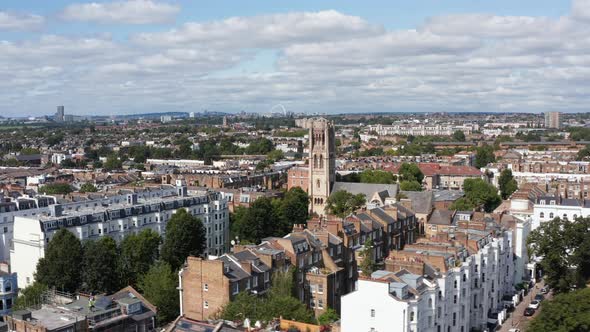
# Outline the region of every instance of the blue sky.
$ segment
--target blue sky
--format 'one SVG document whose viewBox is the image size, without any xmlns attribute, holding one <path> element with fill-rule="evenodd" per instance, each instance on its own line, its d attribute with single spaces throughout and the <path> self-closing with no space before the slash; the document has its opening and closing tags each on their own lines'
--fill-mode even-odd
<svg viewBox="0 0 590 332">
<path fill-rule="evenodd" d="M 205 109 L 233 112 L 242 110 L 265 112 L 278 102 L 295 112 L 444 111 L 585 111 L 588 104 L 590 29 L 590 0 L 559 1 L 553 0 L 463 0 L 369 1 L 336 0 L 270 1 L 237 0 L 199 1 L 121 0 L 92 2 L 56 0 L 49 1 L 5 0 L 0 8 L 0 74 L 7 78 L 0 86 L 0 114 L 9 116 L 51 114 L 56 105 L 64 104 L 69 112 L 77 114 L 104 114 L 167 111 L 199 111 Z"/>
</svg>

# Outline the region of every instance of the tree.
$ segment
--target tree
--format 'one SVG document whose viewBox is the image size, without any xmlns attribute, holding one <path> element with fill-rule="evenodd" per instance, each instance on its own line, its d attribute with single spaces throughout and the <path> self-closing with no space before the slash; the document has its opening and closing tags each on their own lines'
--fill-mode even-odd
<svg viewBox="0 0 590 332">
<path fill-rule="evenodd" d="M 579 150 L 577 155 L 576 160 L 581 161 L 588 160 L 590 157 L 590 145 L 588 145 L 582 149 Z"/>
<path fill-rule="evenodd" d="M 517 183 L 512 174 L 512 171 L 509 169 L 503 169 L 498 180 L 500 190 L 502 198 L 506 199 L 514 192 L 518 189 Z"/>
<path fill-rule="evenodd" d="M 402 163 L 399 170 L 399 177 L 400 181 L 417 181 L 418 183 L 422 183 L 424 176 L 417 164 L 411 163 Z"/>
<path fill-rule="evenodd" d="M 409 181 L 405 180 L 400 183 L 400 189 L 403 191 L 422 191 L 422 187 L 420 183 L 416 181 Z"/>
<path fill-rule="evenodd" d="M 45 257 L 40 259 L 37 264 L 35 279 L 39 282 L 62 291 L 75 292 L 79 288 L 82 278 L 83 255 L 81 243 L 73 234 L 63 227 L 62 229 L 58 230 L 50 241 L 45 252 Z"/>
<path fill-rule="evenodd" d="M 489 163 L 495 162 L 494 148 L 493 147 L 486 144 L 476 149 L 475 163 L 475 167 L 480 168 L 486 167 Z"/>
<path fill-rule="evenodd" d="M 331 324 L 334 322 L 338 321 L 340 318 L 338 314 L 334 309 L 330 308 L 328 308 L 325 312 L 318 317 L 318 323 L 323 326 L 326 326 Z"/>
<path fill-rule="evenodd" d="M 330 195 L 326 203 L 326 209 L 329 213 L 340 217 L 344 217 L 349 214 L 356 210 L 365 204 L 366 199 L 364 194 L 353 194 L 344 190 L 340 190 Z"/>
<path fill-rule="evenodd" d="M 262 238 L 273 236 L 283 236 L 285 229 L 278 224 L 279 219 L 276 215 L 276 206 L 269 197 L 260 197 L 253 202 L 249 208 L 238 208 L 232 218 L 232 222 L 231 226 L 233 234 L 237 236 L 243 241 L 250 243 L 259 243 Z M 285 214 L 284 216 L 288 218 L 289 216 Z"/>
<path fill-rule="evenodd" d="M 34 283 L 21 290 L 13 306 L 12 310 L 22 310 L 38 305 L 42 303 L 42 295 L 48 290 L 47 286 L 37 281 L 34 282 Z"/>
<path fill-rule="evenodd" d="M 364 247 L 361 253 L 363 260 L 361 261 L 360 268 L 363 276 L 370 277 L 373 272 L 375 267 L 375 263 L 372 256 L 372 253 L 374 245 L 372 240 L 368 239 L 364 244 Z"/>
<path fill-rule="evenodd" d="M 315 323 L 316 321 L 312 312 L 308 309 L 306 305 L 293 296 L 295 269 L 291 268 L 286 271 L 277 271 L 273 274 L 271 287 L 268 296 L 264 297 L 260 297 L 244 292 L 237 295 L 235 299 L 226 305 L 223 309 L 221 315 L 223 319 L 235 321 L 248 318 L 252 321 L 258 320 L 263 321 L 269 321 L 279 317 L 309 323 Z"/>
<path fill-rule="evenodd" d="M 119 265 L 121 268 L 121 284 L 135 286 L 141 276 L 145 274 L 158 258 L 159 254 L 159 248 L 161 241 L 161 237 L 154 231 L 150 229 L 144 229 L 138 234 L 131 234 L 126 236 L 121 242 L 119 247 L 120 255 L 120 260 Z"/>
<path fill-rule="evenodd" d="M 249 154 L 258 154 L 263 155 L 267 154 L 273 150 L 274 148 L 274 144 L 269 139 L 265 138 L 259 138 L 257 139 L 252 141 L 248 147 L 246 149 L 246 153 Z"/>
<path fill-rule="evenodd" d="M 396 182 L 393 174 L 389 172 L 385 171 L 377 170 L 366 170 L 360 173 L 360 182 L 363 183 L 389 184 L 395 183 Z"/>
<path fill-rule="evenodd" d="M 83 193 L 92 192 L 96 192 L 99 190 L 91 183 L 84 183 L 80 188 L 80 190 L 79 191 Z"/>
<path fill-rule="evenodd" d="M 544 301 L 539 314 L 533 320 L 526 331 L 545 332 L 565 332 L 590 331 L 590 289 L 583 289 L 567 294 L 559 294 L 550 300 Z"/>
<path fill-rule="evenodd" d="M 84 253 L 83 264 L 83 275 L 84 289 L 92 293 L 105 293 L 109 294 L 119 290 L 119 273 L 120 269 L 118 263 L 118 252 L 117 243 L 111 237 L 103 237 L 98 240 L 85 242 L 83 249 Z"/>
<path fill-rule="evenodd" d="M 167 223 L 166 228 L 166 235 L 161 250 L 161 257 L 166 262 L 175 270 L 179 269 L 185 261 L 188 256 L 198 256 L 202 255 L 206 246 L 206 236 L 205 229 L 200 219 L 193 216 L 184 209 L 179 209 L 170 219 Z"/>
<path fill-rule="evenodd" d="M 501 199 L 495 187 L 491 184 L 479 178 L 475 179 L 466 179 L 463 184 L 463 188 L 465 192 L 465 197 L 459 199 L 452 204 L 450 208 L 456 210 L 471 210 L 476 208 L 480 208 L 487 212 L 491 212 L 500 205 Z"/>
<path fill-rule="evenodd" d="M 109 157 L 108 155 L 106 162 L 104 162 L 103 167 L 104 170 L 109 171 L 117 170 L 122 168 L 122 161 L 115 155 L 110 155 Z"/>
<path fill-rule="evenodd" d="M 282 199 L 277 199 L 273 202 L 275 214 L 279 220 L 280 228 L 276 230 L 275 234 L 279 236 L 286 234 L 292 229 L 293 224 L 305 224 L 309 218 L 309 196 L 304 190 L 299 187 L 294 187 L 287 191 Z"/>
<path fill-rule="evenodd" d="M 463 131 L 459 130 L 457 130 L 453 133 L 452 137 L 454 141 L 459 142 L 464 142 L 466 139 L 466 137 Z"/>
<path fill-rule="evenodd" d="M 47 184 L 39 188 L 39 192 L 48 195 L 54 195 L 67 194 L 72 192 L 73 191 L 71 185 L 67 183 L 59 182 L 55 182 L 57 183 L 53 183 Z"/>
<path fill-rule="evenodd" d="M 146 299 L 158 308 L 157 317 L 160 324 L 164 324 L 173 320 L 179 315 L 179 294 L 177 289 L 178 283 L 178 276 L 170 265 L 158 260 L 140 280 L 139 287 Z"/>
<path fill-rule="evenodd" d="M 283 151 L 276 149 L 267 154 L 267 159 L 274 163 L 275 162 L 282 160 L 284 158 L 284 154 Z"/>
<path fill-rule="evenodd" d="M 527 241 L 529 253 L 532 257 L 540 257 L 540 266 L 544 273 L 546 283 L 558 293 L 567 292 L 574 286 L 581 288 L 585 287 L 587 281 L 590 277 L 590 226 L 590 218 L 579 218 L 574 221 L 566 219 L 556 218 L 549 222 L 544 222 L 536 229 L 530 233 Z"/>
</svg>

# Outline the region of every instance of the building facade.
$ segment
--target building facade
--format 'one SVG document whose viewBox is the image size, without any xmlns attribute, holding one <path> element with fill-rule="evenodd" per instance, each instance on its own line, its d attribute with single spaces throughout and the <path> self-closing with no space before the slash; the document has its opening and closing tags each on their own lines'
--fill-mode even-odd
<svg viewBox="0 0 590 332">
<path fill-rule="evenodd" d="M 325 215 L 325 207 L 333 185 L 335 181 L 335 132 L 333 123 L 323 118 L 310 120 L 308 124 L 309 130 L 309 176 L 308 193 L 310 197 L 310 211 L 319 215 Z"/>
</svg>

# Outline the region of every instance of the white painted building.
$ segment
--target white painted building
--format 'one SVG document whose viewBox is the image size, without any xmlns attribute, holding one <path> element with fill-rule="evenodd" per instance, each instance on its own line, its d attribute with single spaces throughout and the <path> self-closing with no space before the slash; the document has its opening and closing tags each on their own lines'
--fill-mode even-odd
<svg viewBox="0 0 590 332">
<path fill-rule="evenodd" d="M 359 279 L 357 290 L 342 297 L 341 314 L 341 332 L 374 331 L 379 332 L 467 332 L 473 329 L 484 330 L 490 324 L 501 324 L 506 318 L 502 297 L 513 294 L 513 275 L 512 232 L 508 231 L 497 237 L 487 236 L 481 237 L 478 241 L 480 249 L 471 255 L 465 248 L 457 250 L 457 255 L 452 255 L 443 248 L 450 245 L 441 243 L 439 249 L 433 249 L 433 244 L 423 245 L 424 250 L 418 250 L 420 245 L 412 245 L 410 250 L 406 249 L 400 252 L 413 252 L 413 258 L 405 262 L 415 267 L 419 267 L 423 274 L 410 273 L 406 268 L 396 272 L 380 271 L 373 273 L 371 280 Z M 446 272 L 426 262 L 425 256 L 436 256 L 445 261 Z"/>
<path fill-rule="evenodd" d="M 200 218 L 206 230 L 206 254 L 220 255 L 228 251 L 229 231 L 229 212 L 226 199 L 218 192 L 201 192 L 196 195 L 188 195 L 186 187 L 181 186 L 175 187 L 168 186 L 174 190 L 157 193 L 151 197 L 147 195 L 139 195 L 133 192 L 107 199 L 88 200 L 78 204 L 53 204 L 41 213 L 14 217 L 13 244 L 10 253 L 12 271 L 18 274 L 19 285 L 26 287 L 34 281 L 34 274 L 38 260 L 43 257 L 46 246 L 57 231 L 62 228 L 66 228 L 82 241 L 97 239 L 103 236 L 108 236 L 118 241 L 130 234 L 136 234 L 145 229 L 150 229 L 165 237 L 166 223 L 177 210 L 183 208 L 193 215 Z"/>
<path fill-rule="evenodd" d="M 586 217 L 590 216 L 590 200 L 562 198 L 558 196 L 547 196 L 543 197 L 538 197 L 535 202 L 533 209 L 532 224 L 532 228 L 533 230 L 539 227 L 541 223 L 550 221 L 558 217 L 573 220 L 579 217 Z"/>
</svg>

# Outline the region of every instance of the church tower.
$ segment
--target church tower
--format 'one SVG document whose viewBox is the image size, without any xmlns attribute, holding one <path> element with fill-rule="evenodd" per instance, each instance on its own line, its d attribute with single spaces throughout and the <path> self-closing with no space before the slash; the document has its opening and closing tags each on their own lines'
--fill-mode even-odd
<svg viewBox="0 0 590 332">
<path fill-rule="evenodd" d="M 333 185 L 335 180 L 335 132 L 333 123 L 324 118 L 310 119 L 307 124 L 309 128 L 309 156 L 308 160 L 309 166 L 309 180 L 308 191 L 310 198 L 310 212 L 320 215 L 325 215 L 324 210 Z"/>
</svg>

